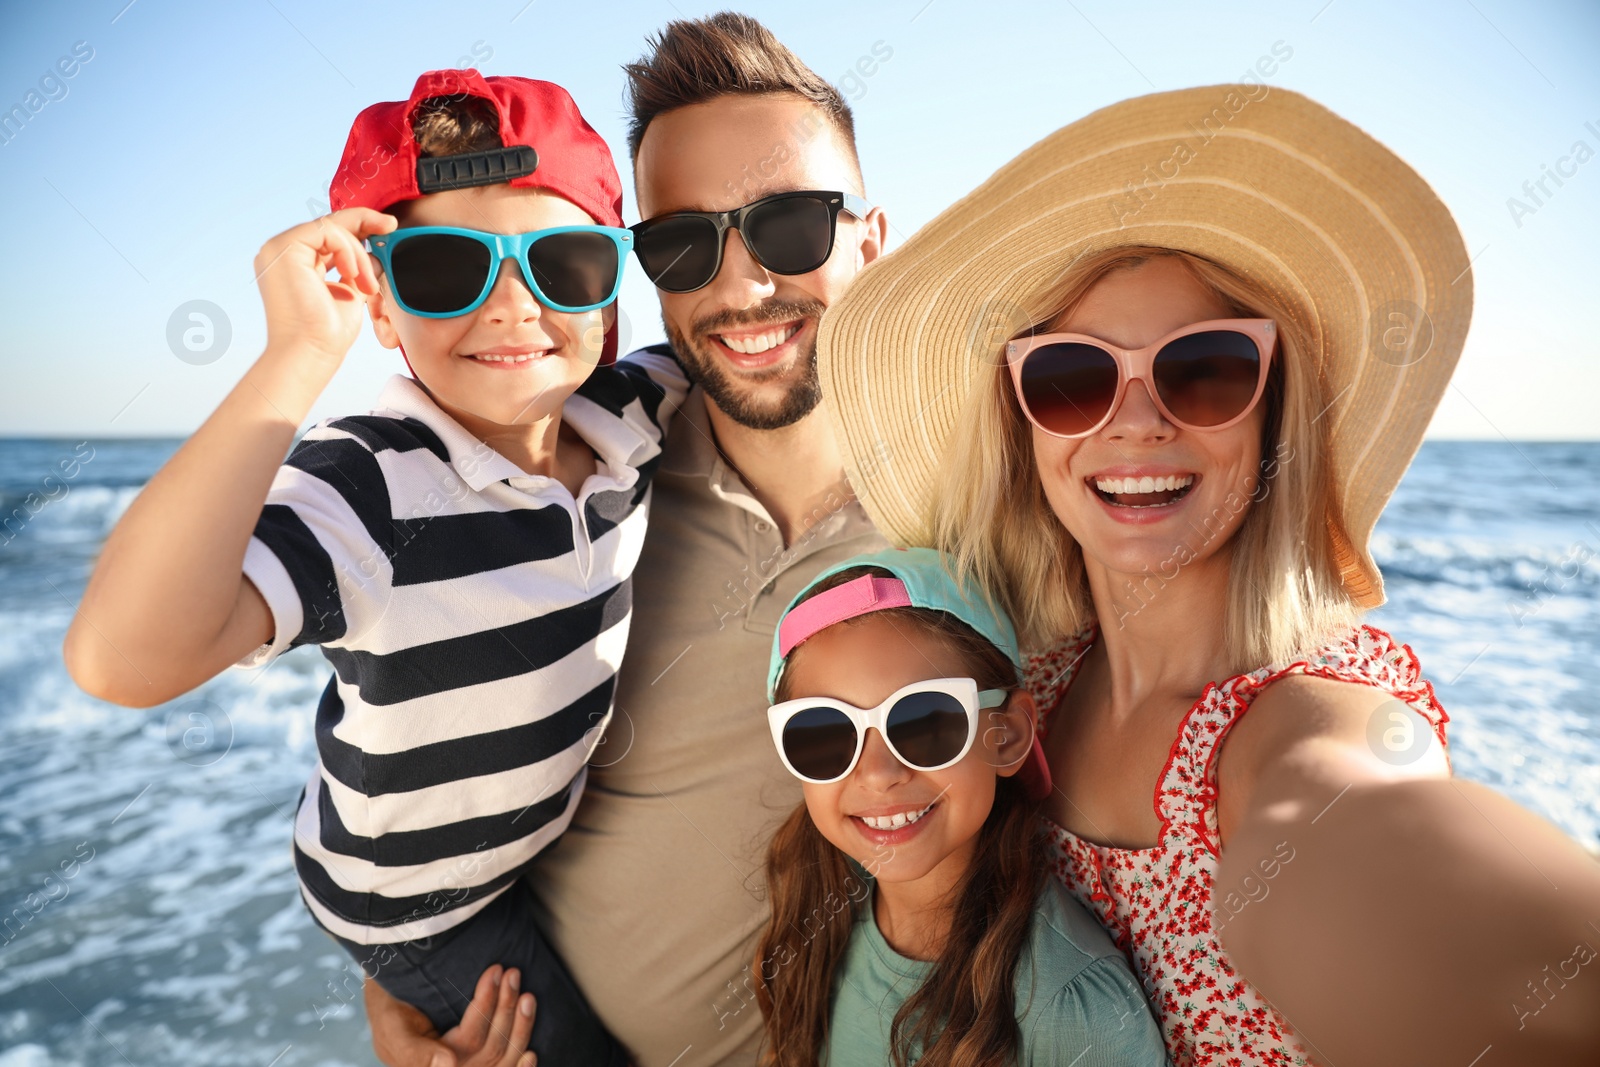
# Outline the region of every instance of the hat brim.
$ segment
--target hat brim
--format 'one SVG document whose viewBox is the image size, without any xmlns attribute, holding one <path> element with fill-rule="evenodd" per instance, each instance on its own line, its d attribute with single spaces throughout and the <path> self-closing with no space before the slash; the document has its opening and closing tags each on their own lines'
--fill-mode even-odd
<svg viewBox="0 0 1600 1067">
<path fill-rule="evenodd" d="M 1304 316 L 1327 408 L 1330 464 L 1341 516 L 1332 533 L 1347 588 L 1364 607 L 1382 603 L 1382 579 L 1367 547 L 1371 531 L 1416 451 L 1461 352 L 1472 310 L 1470 261 L 1457 226 L 1442 201 L 1416 172 L 1368 134 L 1299 93 L 1260 85 L 1223 85 L 1148 95 L 1106 107 L 1044 138 L 917 232 L 904 246 L 868 267 L 821 320 L 818 345 L 822 386 L 852 484 L 879 530 L 896 545 L 929 544 L 929 508 L 937 466 L 976 374 L 995 365 L 1004 342 L 1030 326 L 1025 309 L 1077 256 L 1140 244 L 1186 251 L 1221 264 Z"/>
</svg>

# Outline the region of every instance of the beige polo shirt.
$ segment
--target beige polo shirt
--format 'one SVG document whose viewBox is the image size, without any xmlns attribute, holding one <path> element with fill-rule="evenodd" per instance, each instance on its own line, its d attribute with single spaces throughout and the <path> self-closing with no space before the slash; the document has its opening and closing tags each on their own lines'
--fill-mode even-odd
<svg viewBox="0 0 1600 1067">
<path fill-rule="evenodd" d="M 648 530 L 634 578 L 634 622 L 619 677 L 614 720 L 591 762 L 587 791 L 565 836 L 540 857 L 529 879 L 544 905 L 542 925 L 597 1013 L 642 1067 L 755 1064 L 762 1023 L 750 976 L 755 941 L 768 916 L 764 887 L 764 852 L 776 826 L 802 801 L 799 786 L 777 760 L 765 715 L 765 680 L 774 628 L 785 605 L 824 567 L 885 545 L 852 495 L 842 489 L 795 544 L 786 548 L 774 521 L 714 446 L 703 391 L 695 388 L 674 422 L 656 479 Z"/>
</svg>

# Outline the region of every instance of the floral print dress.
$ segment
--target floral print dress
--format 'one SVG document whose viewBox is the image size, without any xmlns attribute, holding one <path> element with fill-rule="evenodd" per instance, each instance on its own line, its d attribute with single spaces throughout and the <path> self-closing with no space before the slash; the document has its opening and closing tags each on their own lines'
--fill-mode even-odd
<svg viewBox="0 0 1600 1067">
<path fill-rule="evenodd" d="M 1371 685 L 1404 702 L 1427 719 L 1443 746 L 1447 719 L 1411 650 L 1380 630 L 1364 625 L 1310 657 L 1285 666 L 1263 668 L 1210 685 L 1184 717 L 1154 792 L 1154 806 L 1162 827 L 1158 845 L 1144 850 L 1097 846 L 1046 820 L 1052 868 L 1069 891 L 1097 918 L 1129 956 L 1149 998 L 1175 1067 L 1246 1067 L 1308 1063 L 1307 1054 L 1283 1018 L 1231 965 L 1213 925 L 1211 899 L 1219 858 L 1216 761 L 1224 739 L 1268 683 L 1293 673 Z M 1097 636 L 1093 626 L 1026 660 L 1026 682 L 1041 709 L 1056 709 Z M 1049 729 L 1049 711 L 1041 714 L 1040 731 Z"/>
</svg>

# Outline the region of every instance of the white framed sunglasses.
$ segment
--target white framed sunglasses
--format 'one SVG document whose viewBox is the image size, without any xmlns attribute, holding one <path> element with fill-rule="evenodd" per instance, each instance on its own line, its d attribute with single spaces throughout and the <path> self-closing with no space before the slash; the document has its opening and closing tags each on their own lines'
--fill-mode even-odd
<svg viewBox="0 0 1600 1067">
<path fill-rule="evenodd" d="M 769 723 L 780 758 L 793 775 L 812 784 L 829 784 L 847 777 L 859 762 L 868 728 L 877 729 L 892 753 L 906 766 L 922 771 L 937 771 L 956 764 L 968 753 L 976 736 L 979 710 L 999 707 L 1007 701 L 1007 689 L 979 690 L 973 678 L 940 678 L 916 682 L 898 689 L 876 707 L 867 710 L 832 698 L 808 697 L 781 702 L 768 708 Z"/>
</svg>

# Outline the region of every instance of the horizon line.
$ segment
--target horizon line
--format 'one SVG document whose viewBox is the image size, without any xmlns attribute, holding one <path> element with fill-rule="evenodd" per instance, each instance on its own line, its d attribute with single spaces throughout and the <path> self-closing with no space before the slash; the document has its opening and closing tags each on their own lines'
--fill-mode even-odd
<svg viewBox="0 0 1600 1067">
<path fill-rule="evenodd" d="M 112 442 L 165 441 L 183 441 L 198 430 L 187 433 L 141 432 L 110 435 L 91 433 L 56 431 L 45 433 L 16 433 L 0 432 L 0 442 L 86 440 Z M 1600 444 L 1600 435 L 1588 437 L 1510 437 L 1498 434 L 1493 436 L 1425 435 L 1421 443 L 1436 442 L 1522 444 Z M 296 438 L 317 425 L 312 423 L 296 431 Z"/>
</svg>

